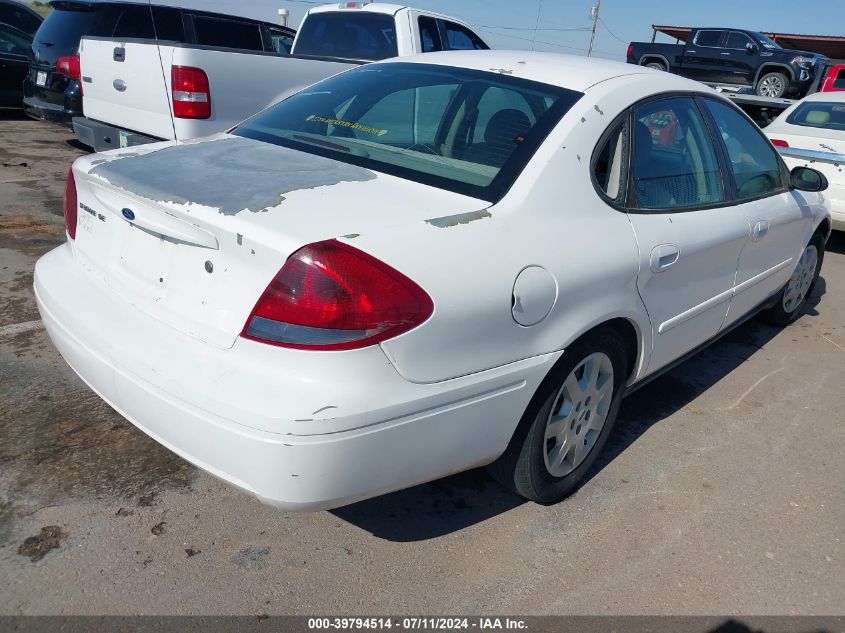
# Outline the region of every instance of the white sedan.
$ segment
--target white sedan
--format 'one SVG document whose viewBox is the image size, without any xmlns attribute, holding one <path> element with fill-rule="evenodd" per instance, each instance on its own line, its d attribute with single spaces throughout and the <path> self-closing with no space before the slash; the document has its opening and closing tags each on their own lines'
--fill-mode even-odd
<svg viewBox="0 0 845 633">
<path fill-rule="evenodd" d="M 258 114 L 229 133 L 182 145 L 163 143 L 78 158 L 68 176 L 66 190 L 67 242 L 38 260 L 34 286 L 43 321 L 58 350 L 87 384 L 138 428 L 190 462 L 273 505 L 293 510 L 334 507 L 485 464 L 510 489 L 539 503 L 559 500 L 575 489 L 609 438 L 622 396 L 763 309 L 773 322 L 785 325 L 799 318 L 818 275 L 832 222 L 821 195 L 825 180 L 812 169 L 789 170 L 762 132 L 728 101 L 692 80 L 629 65 L 540 53 L 477 51 L 438 53 L 363 66 L 313 86 Z"/>
<path fill-rule="evenodd" d="M 830 187 L 826 195 L 830 205 L 834 229 L 845 231 L 845 92 L 825 92 L 813 94 L 789 108 L 766 128 L 766 133 L 782 154 L 790 167 L 807 166 L 817 169 L 827 177 Z"/>
</svg>

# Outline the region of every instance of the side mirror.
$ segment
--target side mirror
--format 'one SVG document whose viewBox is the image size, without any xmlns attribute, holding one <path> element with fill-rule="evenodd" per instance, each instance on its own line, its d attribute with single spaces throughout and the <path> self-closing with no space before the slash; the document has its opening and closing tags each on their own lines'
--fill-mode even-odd
<svg viewBox="0 0 845 633">
<path fill-rule="evenodd" d="M 748 52 L 748 53 L 752 54 L 757 52 L 757 46 L 752 43 L 748 42 L 745 47 Z"/>
<path fill-rule="evenodd" d="M 795 190 L 810 192 L 821 192 L 827 189 L 829 185 L 827 178 L 820 172 L 814 169 L 807 167 L 795 167 L 790 174 L 790 187 Z"/>
</svg>

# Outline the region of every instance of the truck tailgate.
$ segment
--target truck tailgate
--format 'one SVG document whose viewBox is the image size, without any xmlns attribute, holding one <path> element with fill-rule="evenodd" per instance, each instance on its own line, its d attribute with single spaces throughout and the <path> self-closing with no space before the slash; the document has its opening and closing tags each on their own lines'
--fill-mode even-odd
<svg viewBox="0 0 845 633">
<path fill-rule="evenodd" d="M 169 97 L 157 42 L 123 42 L 104 38 L 84 37 L 80 43 L 80 60 L 83 83 L 83 110 L 87 117 L 124 129 L 163 139 L 175 139 Z"/>
</svg>

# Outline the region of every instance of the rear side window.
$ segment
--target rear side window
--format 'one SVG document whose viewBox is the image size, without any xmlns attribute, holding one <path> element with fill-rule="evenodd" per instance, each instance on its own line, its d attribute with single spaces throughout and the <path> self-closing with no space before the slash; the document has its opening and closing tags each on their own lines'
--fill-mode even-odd
<svg viewBox="0 0 845 633">
<path fill-rule="evenodd" d="M 280 54 L 289 54 L 291 51 L 294 39 L 294 35 L 287 31 L 271 27 L 268 27 L 268 31 L 271 41 L 273 51 Z"/>
<path fill-rule="evenodd" d="M 139 6 L 137 7 L 130 7 L 123 10 L 117 21 L 113 35 L 115 38 L 134 38 L 155 39 L 155 31 L 153 25 L 151 9 L 149 6 Z"/>
<path fill-rule="evenodd" d="M 719 47 L 724 31 L 708 30 L 704 30 L 697 33 L 694 43 L 699 46 L 712 47 Z"/>
<path fill-rule="evenodd" d="M 724 201 L 725 197 L 715 148 L 704 119 L 693 99 L 686 97 L 677 97 L 649 103 L 635 110 L 632 170 L 638 205 L 641 209 L 679 209 L 709 205 Z"/>
<path fill-rule="evenodd" d="M 625 184 L 627 180 L 627 168 L 628 126 L 626 120 L 614 126 L 597 152 L 593 169 L 593 173 L 596 185 L 612 202 L 623 203 L 625 196 Z"/>
<path fill-rule="evenodd" d="M 787 123 L 799 126 L 845 131 L 845 103 L 806 102 L 798 107 L 787 119 Z M 842 87 L 845 88 L 845 71 L 840 75 L 843 76 Z"/>
<path fill-rule="evenodd" d="M 30 34 L 35 33 L 41 23 L 39 19 L 23 8 L 19 8 L 13 5 L 0 4 L 0 23 L 4 23 Z"/>
<path fill-rule="evenodd" d="M 156 37 L 160 40 L 180 42 L 185 42 L 185 37 L 184 28 L 181 10 L 170 8 L 154 6 L 152 7 Z"/>
<path fill-rule="evenodd" d="M 316 13 L 308 16 L 299 32 L 295 53 L 305 55 L 336 57 L 374 61 L 394 57 L 398 55 L 394 18 L 389 15 L 350 10 L 341 12 Z"/>
<path fill-rule="evenodd" d="M 434 52 L 442 50 L 442 44 L 437 24 L 435 19 L 427 16 L 422 16 L 418 19 L 419 24 L 421 47 L 421 52 L 425 53 L 430 52 Z"/>
<path fill-rule="evenodd" d="M 197 44 L 218 47 L 258 51 L 264 51 L 260 28 L 257 24 L 236 21 L 232 20 L 195 16 L 193 20 Z"/>
<path fill-rule="evenodd" d="M 30 49 L 30 42 L 27 35 L 22 32 L 13 30 L 5 27 L 5 25 L 0 25 L 0 53 L 22 56 L 28 56 Z"/>
<path fill-rule="evenodd" d="M 80 39 L 83 35 L 88 34 L 96 16 L 96 12 L 91 10 L 73 10 L 55 9 L 47 17 L 37 32 L 35 40 L 37 44 L 47 45 L 59 55 L 71 54 L 77 51 Z"/>
<path fill-rule="evenodd" d="M 713 117 L 727 149 L 736 183 L 738 198 L 742 200 L 756 199 L 781 192 L 785 189 L 784 175 L 776 151 L 768 140 L 755 125 L 730 106 L 707 98 L 704 103 Z"/>
<path fill-rule="evenodd" d="M 458 24 L 446 21 L 443 22 L 446 40 L 449 50 L 485 50 L 489 47 L 470 30 Z"/>
<path fill-rule="evenodd" d="M 839 70 L 833 84 L 833 88 L 840 90 L 845 90 L 845 68 Z"/>
</svg>

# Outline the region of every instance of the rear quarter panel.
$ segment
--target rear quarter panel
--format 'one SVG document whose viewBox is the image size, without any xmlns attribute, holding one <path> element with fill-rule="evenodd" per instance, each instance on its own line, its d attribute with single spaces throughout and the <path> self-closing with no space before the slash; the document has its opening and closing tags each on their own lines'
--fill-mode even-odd
<svg viewBox="0 0 845 633">
<path fill-rule="evenodd" d="M 590 172 L 591 155 L 599 137 L 617 114 L 637 98 L 622 79 L 591 91 L 571 110 L 539 150 L 505 198 L 469 221 L 423 222 L 401 231 L 372 232 L 353 239 L 350 243 L 378 256 L 418 282 L 432 297 L 436 308 L 431 319 L 416 329 L 381 345 L 402 376 L 414 382 L 436 382 L 562 349 L 596 325 L 619 316 L 628 320 L 637 329 L 641 354 L 633 375 L 640 374 L 651 348 L 650 324 L 636 288 L 639 263 L 638 249 L 627 215 L 603 203 L 593 188 Z M 516 323 L 511 312 L 514 282 L 524 267 L 541 266 L 555 277 L 558 297 L 549 315 L 538 324 L 527 328 Z M 443 209 L 440 216 L 449 216 L 449 209 Z"/>
</svg>

